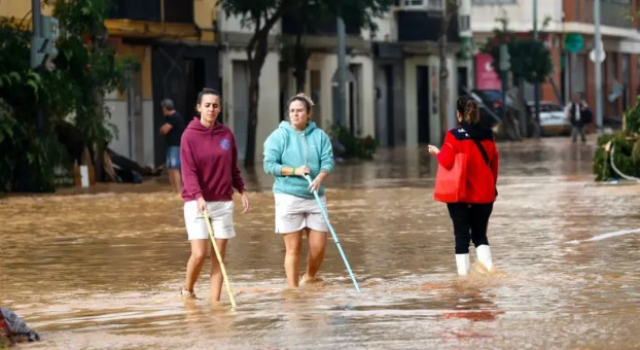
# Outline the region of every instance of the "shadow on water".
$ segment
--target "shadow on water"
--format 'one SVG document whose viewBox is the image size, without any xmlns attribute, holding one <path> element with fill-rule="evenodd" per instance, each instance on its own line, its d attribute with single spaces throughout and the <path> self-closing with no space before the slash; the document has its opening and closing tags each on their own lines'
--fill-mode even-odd
<svg viewBox="0 0 640 350">
<path fill-rule="evenodd" d="M 119 348 L 225 348 L 238 349 L 357 348 L 414 349 L 431 348 L 535 348 L 626 349 L 640 346 L 639 322 L 640 286 L 636 254 L 640 247 L 640 235 L 634 233 L 599 236 L 608 232 L 640 228 L 638 187 L 619 188 L 593 185 L 590 173 L 593 145 L 571 145 L 566 138 L 501 144 L 500 193 L 490 225 L 490 240 L 498 274 L 487 275 L 476 269 L 467 278 L 456 277 L 451 224 L 445 206 L 431 200 L 435 165 L 424 148 L 413 150 L 381 150 L 375 162 L 340 163 L 330 179 L 327 194 L 331 219 L 363 291 L 357 295 L 335 247 L 330 243 L 322 270 L 322 281 L 287 292 L 283 268 L 284 247 L 280 237 L 273 233 L 273 199 L 270 193 L 271 179 L 259 169 L 246 177 L 251 191 L 252 213 L 236 216 L 238 237 L 229 244 L 227 266 L 238 307 L 231 311 L 225 294 L 220 305 L 210 304 L 206 266 L 195 290 L 201 299 L 185 303 L 178 296 L 189 251 L 184 230 L 181 199 L 167 192 L 168 186 L 162 181 L 151 181 L 137 186 L 102 184 L 87 191 L 72 188 L 54 195 L 14 196 L 0 200 L 2 258 L 0 262 L 0 304 L 14 309 L 43 334 L 45 342 L 27 346 L 34 349 Z"/>
</svg>

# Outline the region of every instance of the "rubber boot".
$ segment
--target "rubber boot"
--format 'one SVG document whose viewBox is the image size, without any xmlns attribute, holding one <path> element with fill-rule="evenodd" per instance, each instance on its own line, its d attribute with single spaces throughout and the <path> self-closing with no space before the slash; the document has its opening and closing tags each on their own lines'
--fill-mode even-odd
<svg viewBox="0 0 640 350">
<path fill-rule="evenodd" d="M 492 257 L 490 247 L 487 245 L 481 245 L 477 247 L 476 246 L 476 250 L 477 260 L 484 265 L 488 272 L 492 270 L 493 268 Z"/>
<path fill-rule="evenodd" d="M 470 267 L 470 258 L 468 253 L 466 254 L 456 254 L 456 262 L 458 274 L 459 275 L 463 276 L 468 274 Z"/>
</svg>

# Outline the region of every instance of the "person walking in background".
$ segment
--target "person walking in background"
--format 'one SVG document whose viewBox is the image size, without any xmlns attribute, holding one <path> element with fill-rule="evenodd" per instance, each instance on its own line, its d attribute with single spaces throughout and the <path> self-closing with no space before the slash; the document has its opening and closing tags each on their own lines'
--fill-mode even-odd
<svg viewBox="0 0 640 350">
<path fill-rule="evenodd" d="M 466 156 L 466 171 L 461 174 L 465 189 L 457 202 L 447 202 L 447 206 L 453 225 L 455 237 L 455 249 L 457 270 L 459 275 L 467 275 L 470 268 L 469 245 L 472 240 L 476 248 L 477 260 L 490 272 L 493 267 L 492 258 L 487 235 L 488 224 L 497 194 L 496 187 L 499 164 L 499 157 L 492 130 L 479 125 L 480 116 L 478 104 L 471 97 L 463 96 L 457 100 L 456 114 L 460 125 L 448 131 L 441 150 L 434 146 L 429 145 L 429 152 L 436 157 L 440 166 L 448 170 L 454 168 L 454 162 L 464 158 L 455 156 L 462 153 Z M 447 201 L 437 198 L 437 190 L 434 196 L 436 200 Z"/>
<path fill-rule="evenodd" d="M 282 121 L 279 126 L 267 139 L 264 144 L 264 172 L 276 177 L 273 189 L 275 200 L 275 233 L 283 235 L 286 251 L 284 265 L 289 288 L 296 288 L 299 284 L 299 263 L 303 231 L 307 232 L 309 251 L 306 271 L 301 283 L 313 281 L 324 259 L 328 231 L 328 227 L 314 198 L 313 190 L 317 191 L 322 203 L 326 206 L 324 181 L 334 169 L 334 162 L 332 146 L 329 136 L 311 121 L 313 101 L 308 97 L 300 93 L 289 100 L 288 107 L 289 121 Z M 310 185 L 304 176 L 308 174 L 314 179 Z"/>
<path fill-rule="evenodd" d="M 572 142 L 575 143 L 579 134 L 583 143 L 586 143 L 585 126 L 592 121 L 592 114 L 587 104 L 582 99 L 580 93 L 573 93 L 572 100 L 565 108 L 566 119 L 569 120 L 572 126 L 572 133 L 571 131 Z"/>
<path fill-rule="evenodd" d="M 234 206 L 233 199 L 234 188 L 242 195 L 243 213 L 249 211 L 249 201 L 238 164 L 236 140 L 231 130 L 217 121 L 221 108 L 220 94 L 213 89 L 205 89 L 198 94 L 197 107 L 200 117 L 192 120 L 187 127 L 182 137 L 180 154 L 184 186 L 182 192 L 186 230 L 191 244 L 191 255 L 187 264 L 186 282 L 181 292 L 182 298 L 195 298 L 194 287 L 205 261 L 208 248 L 211 244 L 208 230 L 203 213 L 207 211 L 213 228 L 215 241 L 224 260 L 227 241 L 235 236 L 233 217 Z M 211 301 L 219 302 L 223 278 L 215 250 L 211 248 Z"/>
<path fill-rule="evenodd" d="M 169 99 L 165 99 L 161 101 L 162 111 L 165 119 L 164 123 L 160 129 L 160 135 L 165 136 L 167 150 L 166 165 L 170 182 L 174 192 L 181 193 L 182 189 L 182 181 L 180 171 L 181 164 L 180 161 L 180 148 L 181 138 L 184 131 L 184 122 L 182 117 L 176 110 L 173 101 Z"/>
</svg>

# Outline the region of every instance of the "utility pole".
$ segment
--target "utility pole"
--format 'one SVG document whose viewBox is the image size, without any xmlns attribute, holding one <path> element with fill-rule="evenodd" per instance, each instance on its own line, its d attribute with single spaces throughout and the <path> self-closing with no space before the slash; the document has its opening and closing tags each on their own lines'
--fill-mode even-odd
<svg viewBox="0 0 640 350">
<path fill-rule="evenodd" d="M 449 23 L 449 15 L 447 9 L 449 0 L 442 1 L 442 17 L 440 33 L 439 58 L 440 69 L 439 74 L 439 104 L 440 126 L 440 134 L 443 138 L 446 134 L 448 127 L 448 94 L 447 79 L 449 74 L 446 60 L 447 52 L 448 38 L 447 38 Z M 435 142 L 435 139 L 430 141 Z"/>
<path fill-rule="evenodd" d="M 534 88 L 535 117 L 536 123 L 536 127 L 535 134 L 537 140 L 541 137 L 540 114 L 540 94 L 541 96 L 540 87 L 540 83 L 536 81 Z M 533 37 L 534 41 L 538 41 L 538 29 L 537 25 L 538 19 L 538 1 L 534 0 L 533 3 L 534 8 L 533 9 Z"/>
<path fill-rule="evenodd" d="M 594 36 L 595 46 L 595 76 L 596 98 L 596 123 L 597 131 L 601 134 L 603 125 L 602 96 L 602 58 L 601 56 L 603 52 L 600 23 L 600 0 L 594 0 L 594 7 L 593 14 L 594 12 L 595 30 Z"/>
<path fill-rule="evenodd" d="M 338 84 L 337 92 L 338 96 L 338 103 L 333 105 L 337 106 L 337 111 L 334 111 L 334 124 L 346 126 L 346 85 L 347 81 L 346 50 L 346 30 L 344 20 L 339 16 L 337 20 L 338 57 L 338 70 L 337 74 L 338 80 L 337 84 Z"/>
</svg>

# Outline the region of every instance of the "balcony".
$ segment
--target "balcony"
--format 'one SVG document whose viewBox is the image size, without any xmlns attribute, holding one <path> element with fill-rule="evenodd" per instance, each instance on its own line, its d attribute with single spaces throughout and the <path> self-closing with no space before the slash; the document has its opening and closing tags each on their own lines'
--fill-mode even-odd
<svg viewBox="0 0 640 350">
<path fill-rule="evenodd" d="M 297 13 L 289 13 L 282 16 L 282 33 L 285 35 L 291 35 L 293 36 L 304 30 L 303 23 L 307 22 L 306 24 L 309 25 L 308 21 L 303 18 Z M 307 29 L 307 35 L 318 36 L 337 36 L 337 19 L 331 19 L 315 25 Z M 360 36 L 360 27 L 352 22 L 345 19 L 346 34 L 352 36 Z"/>
<path fill-rule="evenodd" d="M 633 29 L 633 22 L 630 18 L 630 16 L 633 11 L 631 0 L 602 0 L 601 5 L 601 24 L 622 28 L 626 28 Z M 589 9 L 593 12 L 593 6 Z"/>
<path fill-rule="evenodd" d="M 402 10 L 396 11 L 396 18 L 398 38 L 398 42 L 423 42 L 428 41 L 435 42 L 439 40 L 443 18 L 441 12 L 432 11 L 410 10 Z M 459 25 L 457 16 L 453 16 L 449 24 L 447 34 L 447 38 L 449 42 L 460 42 Z"/>
<path fill-rule="evenodd" d="M 190 24 L 194 24 L 194 7 L 193 0 L 114 0 L 112 9 L 109 18 L 112 19 L 121 19 L 137 21 Z"/>
</svg>

